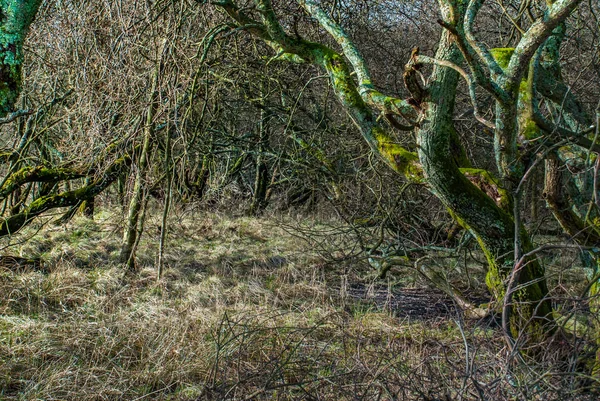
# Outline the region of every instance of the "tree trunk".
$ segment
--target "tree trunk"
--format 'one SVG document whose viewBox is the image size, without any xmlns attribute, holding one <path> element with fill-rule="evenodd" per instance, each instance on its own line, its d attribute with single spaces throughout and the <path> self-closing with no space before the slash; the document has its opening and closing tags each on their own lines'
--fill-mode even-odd
<svg viewBox="0 0 600 401">
<path fill-rule="evenodd" d="M 95 206 L 95 198 L 91 198 L 90 200 L 85 200 L 87 201 L 82 202 L 80 209 L 83 215 L 84 216 L 92 220 L 93 220 L 94 216 Z"/>
<path fill-rule="evenodd" d="M 157 279 L 160 280 L 162 276 L 164 261 L 164 252 L 168 226 L 168 217 L 172 194 L 172 176 L 171 155 L 171 132 L 167 129 L 165 145 L 165 163 L 166 183 L 167 187 L 164 201 L 164 205 L 161 226 L 158 257 L 157 268 Z"/>
<path fill-rule="evenodd" d="M 23 45 L 31 24 L 35 17 L 42 0 L 9 0 L 2 2 L 2 8 L 0 12 L 0 61 L 0 117 L 3 117 L 12 112 L 20 94 L 22 85 Z"/>
<path fill-rule="evenodd" d="M 207 188 L 208 184 L 208 180 L 210 176 L 210 158 L 209 154 L 202 155 L 202 160 L 200 168 L 198 173 L 192 185 L 194 195 L 198 200 L 202 199 Z M 212 153 L 212 145 L 210 151 Z"/>
<path fill-rule="evenodd" d="M 162 64 L 161 60 L 157 65 L 152 76 L 151 87 L 149 95 L 149 103 L 146 114 L 144 132 L 143 143 L 138 161 L 133 191 L 129 206 L 123 238 L 120 256 L 120 261 L 125 264 L 129 270 L 135 270 L 135 245 L 138 237 L 141 233 L 138 232 L 138 222 L 146 191 L 144 190 L 148 161 L 153 143 L 154 128 L 153 130 L 154 119 L 158 105 L 158 85 Z"/>
<path fill-rule="evenodd" d="M 83 201 L 79 209 L 84 217 L 88 218 L 93 220 L 95 208 L 95 198 L 91 198 L 91 199 Z M 90 184 L 91 180 L 88 176 L 85 181 L 86 186 Z"/>
<path fill-rule="evenodd" d="M 258 215 L 266 206 L 266 195 L 269 182 L 269 173 L 267 165 L 264 159 L 263 153 L 269 140 L 269 123 L 270 113 L 267 111 L 264 97 L 261 101 L 260 118 L 258 128 L 258 142 L 255 169 L 255 173 L 252 202 L 249 211 L 250 215 Z"/>
<path fill-rule="evenodd" d="M 475 236 L 488 261 L 488 269 L 486 280 L 489 289 L 499 301 L 504 299 L 508 277 L 513 273 L 514 261 L 515 227 L 511 210 L 512 198 L 510 194 L 499 189 L 491 196 L 483 192 L 477 187 L 455 166 L 450 150 L 450 136 L 454 128 L 452 119 L 458 79 L 458 73 L 448 67 L 435 65 L 427 90 L 428 96 L 423 100 L 421 107 L 425 114 L 422 125 L 417 132 L 419 147 L 419 157 L 426 179 L 432 191 L 448 209 L 456 221 Z M 551 319 L 552 305 L 547 298 L 548 292 L 543 268 L 537 260 L 533 258 L 523 265 L 517 284 L 523 289 L 516 296 L 511 315 L 510 330 L 515 337 L 525 331 L 534 337 L 539 337 L 545 330 L 543 326 Z M 444 31 L 436 56 L 437 60 L 446 60 L 456 64 L 460 63 L 462 57 L 449 32 Z M 525 229 L 521 227 L 519 237 L 524 252 L 531 250 L 531 242 Z M 507 177 L 509 176 L 507 159 L 513 152 L 509 152 L 497 156 L 498 162 Z M 496 142 L 511 141 L 504 137 Z M 449 20 L 451 15 L 445 15 Z"/>
</svg>

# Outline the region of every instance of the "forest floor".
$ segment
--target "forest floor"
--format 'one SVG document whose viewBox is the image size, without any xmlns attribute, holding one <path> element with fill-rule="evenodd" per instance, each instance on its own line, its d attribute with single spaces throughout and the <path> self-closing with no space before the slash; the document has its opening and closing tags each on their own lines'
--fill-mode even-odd
<svg viewBox="0 0 600 401">
<path fill-rule="evenodd" d="M 542 380 L 529 362 L 517 369 L 511 367 L 501 331 L 493 320 L 465 321 L 450 299 L 409 272 L 378 281 L 364 264 L 351 259 L 325 257 L 326 239 L 321 247 L 304 241 L 292 230 L 293 219 L 233 217 L 196 212 L 173 213 L 165 255 L 166 267 L 162 279 L 157 281 L 156 262 L 160 229 L 158 217 L 149 217 L 138 252 L 139 273 L 128 276 L 118 262 L 122 215 L 102 210 L 93 221 L 79 216 L 66 226 L 32 226 L 4 246 L 2 254 L 42 259 L 40 268 L 0 266 L 0 400 L 394 400 L 561 399 L 583 386 L 580 379 L 564 382 L 558 351 L 542 363 L 547 379 Z M 547 344 L 548 349 L 559 349 L 564 360 L 564 339 L 557 337 Z M 318 228 L 320 223 L 303 221 L 303 225 Z"/>
</svg>

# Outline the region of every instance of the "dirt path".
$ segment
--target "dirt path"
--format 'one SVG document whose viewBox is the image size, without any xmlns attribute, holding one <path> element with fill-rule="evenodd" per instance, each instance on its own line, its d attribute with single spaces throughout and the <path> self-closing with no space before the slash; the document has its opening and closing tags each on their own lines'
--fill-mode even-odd
<svg viewBox="0 0 600 401">
<path fill-rule="evenodd" d="M 390 290 L 387 286 L 368 286 L 361 284 L 353 284 L 346 290 L 347 297 L 355 301 L 370 305 L 378 309 L 392 311 L 395 316 L 399 318 L 407 318 L 421 320 L 427 320 L 439 318 L 449 318 L 457 316 L 458 310 L 452 299 L 439 291 L 434 290 L 427 288 L 394 288 Z M 468 297 L 471 302 L 478 303 L 488 302 L 490 300 L 480 297 Z"/>
</svg>

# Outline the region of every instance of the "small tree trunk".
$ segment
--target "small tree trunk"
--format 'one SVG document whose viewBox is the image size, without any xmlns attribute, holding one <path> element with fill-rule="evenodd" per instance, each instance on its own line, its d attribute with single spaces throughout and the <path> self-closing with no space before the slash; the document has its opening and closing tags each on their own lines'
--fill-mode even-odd
<svg viewBox="0 0 600 401">
<path fill-rule="evenodd" d="M 164 264 L 164 250 L 168 227 L 168 217 L 172 194 L 172 178 L 171 155 L 171 134 L 167 129 L 165 149 L 165 165 L 167 188 L 165 196 L 161 227 L 158 256 L 157 269 L 157 280 L 161 280 Z"/>
<path fill-rule="evenodd" d="M 88 218 L 93 220 L 95 208 L 95 197 L 90 199 L 82 202 L 79 209 L 81 211 L 82 215 Z M 91 184 L 92 180 L 88 177 L 85 181 L 86 186 Z"/>
<path fill-rule="evenodd" d="M 265 195 L 265 199 L 267 203 L 269 202 L 273 194 L 273 189 L 274 189 L 278 173 L 278 167 L 276 167 L 271 175 L 270 183 L 269 184 Z"/>
<path fill-rule="evenodd" d="M 84 217 L 91 219 L 92 221 L 94 217 L 95 205 L 95 198 L 92 198 L 92 199 L 82 202 L 80 209 Z"/>
<path fill-rule="evenodd" d="M 153 74 L 151 89 L 149 96 L 149 105 L 146 113 L 143 143 L 138 162 L 133 192 L 129 206 L 123 238 L 120 259 L 130 270 L 135 270 L 135 245 L 137 241 L 137 237 L 142 233 L 138 231 L 138 222 L 140 215 L 140 211 L 145 200 L 144 182 L 145 181 L 149 155 L 151 151 L 152 142 L 154 118 L 158 105 L 158 96 L 157 89 L 162 62 L 159 62 Z"/>
<path fill-rule="evenodd" d="M 254 193 L 252 203 L 250 209 L 250 214 L 255 215 L 259 214 L 265 208 L 266 204 L 266 196 L 269 180 L 269 173 L 266 164 L 262 162 L 262 158 L 260 156 L 257 159 L 254 188 Z"/>
<path fill-rule="evenodd" d="M 148 202 L 150 198 L 148 194 L 144 194 L 137 223 L 136 228 L 136 239 L 132 247 L 132 255 L 135 257 L 139 244 L 141 240 L 142 234 L 144 230 L 146 218 Z M 135 259 L 132 258 L 133 262 L 131 267 L 129 267 L 129 271 L 135 271 L 131 269 L 136 269 Z"/>
<path fill-rule="evenodd" d="M 195 197 L 201 200 L 207 188 L 208 182 L 210 175 L 210 158 L 208 154 L 202 155 L 202 160 L 201 167 L 193 184 L 192 185 Z"/>
<path fill-rule="evenodd" d="M 260 114 L 258 145 L 258 151 L 256 159 L 255 177 L 254 184 L 254 192 L 249 212 L 253 215 L 259 214 L 266 206 L 266 196 L 269 183 L 269 175 L 268 168 L 265 162 L 263 153 L 266 147 L 265 146 L 269 139 L 268 126 L 268 120 L 270 116 L 266 109 L 265 103 L 263 98 Z"/>
</svg>

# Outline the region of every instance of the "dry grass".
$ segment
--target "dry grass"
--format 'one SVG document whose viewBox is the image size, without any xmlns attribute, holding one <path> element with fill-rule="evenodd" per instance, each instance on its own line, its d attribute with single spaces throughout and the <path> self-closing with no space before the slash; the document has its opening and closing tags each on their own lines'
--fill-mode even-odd
<svg viewBox="0 0 600 401">
<path fill-rule="evenodd" d="M 408 320 L 371 299 L 356 300 L 345 297 L 336 268 L 328 265 L 308 246 L 277 226 L 274 221 L 218 216 L 173 216 L 164 279 L 157 283 L 154 265 L 158 232 L 156 222 L 150 218 L 139 252 L 141 272 L 134 277 L 124 275 L 116 260 L 119 241 L 118 216 L 105 213 L 95 221 L 76 220 L 67 228 L 46 227 L 35 240 L 11 246 L 5 253 L 40 256 L 45 262 L 48 273 L 0 271 L 0 400 L 376 400 L 567 399 L 585 384 L 576 374 L 564 376 L 565 366 L 555 365 L 557 353 L 548 353 L 547 360 L 539 365 L 518 365 L 508 369 L 499 330 L 482 322 L 464 322 L 456 315 L 424 320 Z M 361 280 L 347 265 L 348 285 Z M 541 380 L 535 372 L 546 371 Z"/>
</svg>

